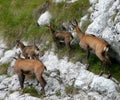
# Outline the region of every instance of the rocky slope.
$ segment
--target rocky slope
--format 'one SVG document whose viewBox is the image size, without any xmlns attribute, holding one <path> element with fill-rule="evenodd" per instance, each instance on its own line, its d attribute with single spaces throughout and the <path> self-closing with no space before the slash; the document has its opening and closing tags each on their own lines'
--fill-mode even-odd
<svg viewBox="0 0 120 100">
<path fill-rule="evenodd" d="M 119 63 L 120 61 L 120 1 L 118 0 L 89 0 L 91 5 L 91 6 L 88 10 L 89 13 L 81 18 L 80 21 L 80 27 L 83 27 L 86 22 L 90 23 L 87 28 L 85 32 L 87 34 L 93 34 L 98 37 L 100 37 L 104 39 L 110 44 L 111 48 L 111 57 L 115 58 Z M 48 23 L 49 21 L 52 17 L 50 13 L 51 12 L 46 11 L 45 13 L 40 16 L 38 20 L 38 24 L 41 25 Z M 70 30 L 69 25 L 65 23 L 63 23 L 63 27 L 67 28 L 67 30 Z M 54 2 L 60 2 L 65 0 L 54 0 Z M 70 4 L 70 2 L 74 2 L 77 0 L 68 0 Z"/>
<path fill-rule="evenodd" d="M 20 94 L 19 91 L 20 87 L 17 75 L 15 74 L 14 73 L 13 66 L 15 61 L 14 61 L 12 57 L 15 56 L 15 52 L 18 51 L 19 53 L 19 50 L 15 48 L 11 49 L 13 50 L 8 50 L 4 52 L 1 48 L 0 51 L 3 55 L 0 56 L 0 64 L 9 62 L 11 63 L 9 68 L 8 69 L 8 75 L 1 75 L 0 78 L 0 100 L 16 100 L 16 98 L 19 100 L 44 100 L 89 100 L 119 100 L 120 98 L 120 94 L 119 89 L 120 91 L 120 86 L 119 82 L 115 82 L 109 79 L 107 79 L 104 77 L 100 77 L 86 70 L 84 65 L 79 62 L 74 63 L 68 62 L 67 57 L 63 57 L 63 59 L 58 59 L 56 54 L 53 53 L 53 51 L 48 51 L 41 57 L 40 58 L 42 62 L 46 65 L 47 69 L 44 74 L 44 77 L 47 82 L 47 86 L 45 87 L 45 91 L 46 97 L 42 98 L 40 98 L 34 97 L 27 93 L 23 94 Z M 31 85 L 37 90 L 39 91 L 41 89 L 41 85 L 37 86 L 37 82 L 36 79 L 26 79 L 25 82 L 25 87 Z"/>
<path fill-rule="evenodd" d="M 74 63 L 68 62 L 67 57 L 63 57 L 63 59 L 58 59 L 56 53 L 55 55 L 53 50 L 49 51 L 48 51 L 41 57 L 40 58 L 42 62 L 46 65 L 47 69 L 44 74 L 45 80 L 47 81 L 47 85 L 45 88 L 46 97 L 42 98 L 34 97 L 29 94 L 30 93 L 20 94 L 19 91 L 20 87 L 17 75 L 15 74 L 13 68 L 14 62 L 15 61 L 11 58 L 15 56 L 15 51 L 19 52 L 19 50 L 15 48 L 11 50 L 4 51 L 4 49 L 0 48 L 0 64 L 6 63 L 9 62 L 10 64 L 7 75 L 1 75 L 0 78 L 0 100 L 16 100 L 16 98 L 19 100 L 120 100 L 120 84 L 119 82 L 104 78 L 106 77 L 104 74 L 104 77 L 100 77 L 86 70 L 84 65 L 79 62 Z M 103 37 L 104 38 L 111 44 L 118 56 L 117 59 L 120 55 L 120 45 L 119 40 L 120 42 L 119 25 L 119 0 L 90 0 L 91 5 L 92 5 L 89 11 L 93 13 L 90 14 L 90 20 L 88 15 L 84 16 L 81 20 L 80 23 L 80 27 L 88 18 L 91 22 L 86 31 L 86 33 L 91 33 L 97 36 Z M 39 24 L 44 24 L 44 22 L 49 22 L 49 18 L 51 18 L 51 15 L 47 12 L 46 14 L 46 11 L 39 20 L 38 19 Z M 35 79 L 29 79 L 25 81 L 25 86 L 31 85 L 36 88 L 36 90 L 42 89 L 41 88 L 41 86 L 36 86 L 37 83 Z M 6 46 L 1 39 L 0 43 L 2 48 L 3 47 L 7 47 Z M 57 2 L 60 0 L 53 0 Z M 70 0 L 73 2 L 76 0 Z M 118 12 L 116 13 L 117 8 Z M 114 19 L 113 17 L 114 14 Z"/>
<path fill-rule="evenodd" d="M 120 63 L 120 0 L 90 0 L 91 5 L 92 5 L 89 10 L 91 12 L 92 12 L 90 16 L 90 19 L 92 22 L 88 27 L 86 31 L 86 33 L 93 34 L 100 37 L 104 38 L 111 46 L 114 52 L 113 51 L 112 56 L 118 60 Z"/>
</svg>

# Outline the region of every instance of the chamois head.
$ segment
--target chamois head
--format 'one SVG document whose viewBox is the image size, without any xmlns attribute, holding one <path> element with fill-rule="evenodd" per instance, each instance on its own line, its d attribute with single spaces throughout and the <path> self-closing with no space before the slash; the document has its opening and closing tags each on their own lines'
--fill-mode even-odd
<svg viewBox="0 0 120 100">
<path fill-rule="evenodd" d="M 51 28 L 51 24 L 49 22 L 46 26 L 49 28 Z"/>
<path fill-rule="evenodd" d="M 16 60 L 19 59 L 25 59 L 21 57 L 21 53 L 20 50 L 18 54 L 18 52 L 15 52 L 15 57 L 12 58 Z"/>
<path fill-rule="evenodd" d="M 56 32 L 52 26 L 51 23 L 48 23 L 46 26 L 49 28 L 53 36 L 53 38 Z"/>
<path fill-rule="evenodd" d="M 24 46 L 24 45 L 20 40 L 16 40 L 16 48 L 23 48 Z"/>
<path fill-rule="evenodd" d="M 80 28 L 79 27 L 78 23 L 76 19 L 75 19 L 71 22 L 70 22 L 73 27 L 72 26 L 73 30 L 73 31 L 77 32 L 79 30 L 81 32 L 82 32 Z"/>
</svg>

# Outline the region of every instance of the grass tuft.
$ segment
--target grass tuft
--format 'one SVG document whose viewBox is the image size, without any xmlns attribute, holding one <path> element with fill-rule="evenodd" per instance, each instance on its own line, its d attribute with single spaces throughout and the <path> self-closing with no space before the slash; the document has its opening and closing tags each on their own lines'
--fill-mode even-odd
<svg viewBox="0 0 120 100">
<path fill-rule="evenodd" d="M 55 94 L 57 95 L 55 96 L 61 96 L 61 93 L 59 89 L 58 92 L 57 90 Z"/>
<path fill-rule="evenodd" d="M 77 94 L 78 93 L 78 89 L 73 86 L 71 86 L 67 85 L 65 88 L 66 95 L 67 94 Z"/>
<path fill-rule="evenodd" d="M 38 93 L 38 92 L 35 88 L 31 86 L 28 86 L 24 88 L 23 91 L 24 93 L 28 93 L 33 96 L 38 97 L 42 97 L 42 95 Z"/>
<path fill-rule="evenodd" d="M 0 67 L 0 75 L 5 74 L 7 74 L 7 70 L 9 66 L 9 63 L 5 63 L 7 64 L 1 64 Z"/>
</svg>

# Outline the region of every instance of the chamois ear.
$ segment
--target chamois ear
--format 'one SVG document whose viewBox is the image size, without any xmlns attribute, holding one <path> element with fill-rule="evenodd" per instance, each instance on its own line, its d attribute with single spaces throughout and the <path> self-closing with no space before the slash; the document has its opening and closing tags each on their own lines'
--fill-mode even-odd
<svg viewBox="0 0 120 100">
<path fill-rule="evenodd" d="M 20 50 L 18 54 L 16 51 L 15 55 L 18 57 L 16 58 L 21 58 L 21 54 Z M 15 58 L 15 57 L 14 56 L 14 58 Z"/>
<path fill-rule="evenodd" d="M 51 24 L 49 23 L 45 25 L 46 27 L 50 28 Z"/>
<path fill-rule="evenodd" d="M 14 56 L 13 59 L 17 60 L 16 56 L 15 58 Z"/>
<path fill-rule="evenodd" d="M 70 24 L 74 27 L 75 26 L 73 22 L 74 21 L 69 21 Z"/>
<path fill-rule="evenodd" d="M 78 23 L 76 19 L 75 19 L 71 21 L 70 22 L 73 27 L 75 27 L 77 24 L 78 26 Z"/>
<path fill-rule="evenodd" d="M 20 40 L 16 40 L 16 43 L 20 42 Z"/>
<path fill-rule="evenodd" d="M 78 25 L 78 23 L 76 19 L 73 20 L 73 21 L 75 25 Z"/>
</svg>

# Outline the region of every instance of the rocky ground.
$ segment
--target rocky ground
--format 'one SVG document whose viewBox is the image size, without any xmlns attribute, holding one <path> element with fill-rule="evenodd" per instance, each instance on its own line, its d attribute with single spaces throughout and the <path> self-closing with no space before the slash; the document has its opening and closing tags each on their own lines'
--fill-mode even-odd
<svg viewBox="0 0 120 100">
<path fill-rule="evenodd" d="M 72 63 L 67 60 L 67 56 L 62 59 L 58 59 L 56 54 L 53 53 L 53 51 L 48 51 L 41 57 L 40 58 L 42 62 L 46 65 L 47 69 L 47 71 L 45 71 L 43 76 L 47 82 L 47 86 L 45 88 L 45 92 L 46 96 L 43 98 L 34 97 L 27 93 L 23 94 L 20 94 L 19 91 L 20 87 L 17 75 L 14 72 L 13 67 L 15 60 L 14 61 L 12 57 L 15 56 L 15 51 L 17 51 L 16 48 L 11 49 L 13 50 L 8 50 L 5 52 L 1 51 L 3 50 L 1 48 L 0 51 L 3 55 L 1 55 L 0 63 L 9 62 L 11 63 L 9 68 L 8 69 L 8 75 L 1 75 L 0 78 L 0 100 L 16 100 L 16 98 L 19 100 L 41 100 L 39 99 L 46 100 L 119 100 L 120 98 L 120 83 L 116 81 L 115 83 L 113 80 L 105 78 L 107 76 L 101 77 L 99 77 L 99 76 L 92 73 L 87 70 L 86 69 L 85 65 L 81 64 L 80 62 Z M 31 85 L 34 87 L 39 91 L 41 89 L 41 85 L 37 86 L 37 82 L 36 79 L 26 79 L 25 84 L 25 86 Z"/>
<path fill-rule="evenodd" d="M 1 39 L 0 43 L 2 48 L 0 48 L 0 64 L 6 63 L 9 62 L 10 64 L 7 75 L 1 75 L 0 78 L 0 100 L 16 100 L 16 98 L 19 100 L 71 100 L 120 100 L 120 83 L 118 82 L 114 79 L 107 79 L 105 75 L 101 77 L 92 73 L 87 70 L 86 69 L 85 65 L 84 65 L 79 62 L 73 63 L 68 61 L 66 56 L 62 58 L 64 59 L 58 59 L 56 53 L 55 55 L 51 49 L 51 51 L 47 51 L 42 57 L 40 57 L 41 61 L 46 65 L 47 69 L 44 74 L 44 77 L 47 82 L 47 86 L 45 88 L 45 92 L 46 96 L 42 98 L 34 97 L 27 93 L 23 94 L 20 94 L 19 91 L 20 88 L 18 78 L 16 74 L 14 74 L 13 66 L 15 61 L 11 58 L 15 56 L 15 51 L 20 51 L 15 48 L 12 48 L 14 49 L 4 51 L 3 47 L 4 48 L 7 48 Z M 120 23 L 119 19 L 120 15 L 119 9 L 120 11 L 120 1 L 118 0 L 90 0 L 91 5 L 92 5 L 89 10 L 91 12 L 90 17 L 91 24 L 87 27 L 86 33 L 90 33 L 95 35 L 106 39 L 111 45 L 117 54 L 116 58 L 117 58 L 119 62 L 120 54 L 120 29 Z M 29 79 L 25 81 L 25 86 L 31 85 L 36 88 L 36 90 L 42 89 L 41 88 L 41 86 L 36 86 L 37 83 L 35 79 Z M 81 20 L 80 24 L 81 26 L 84 22 L 84 21 L 88 20 L 88 15 L 85 15 Z M 51 17 L 48 12 L 49 17 L 47 17 L 45 14 L 45 17 L 48 22 L 49 20 L 48 18 Z M 56 1 L 58 0 L 53 0 Z"/>
</svg>

